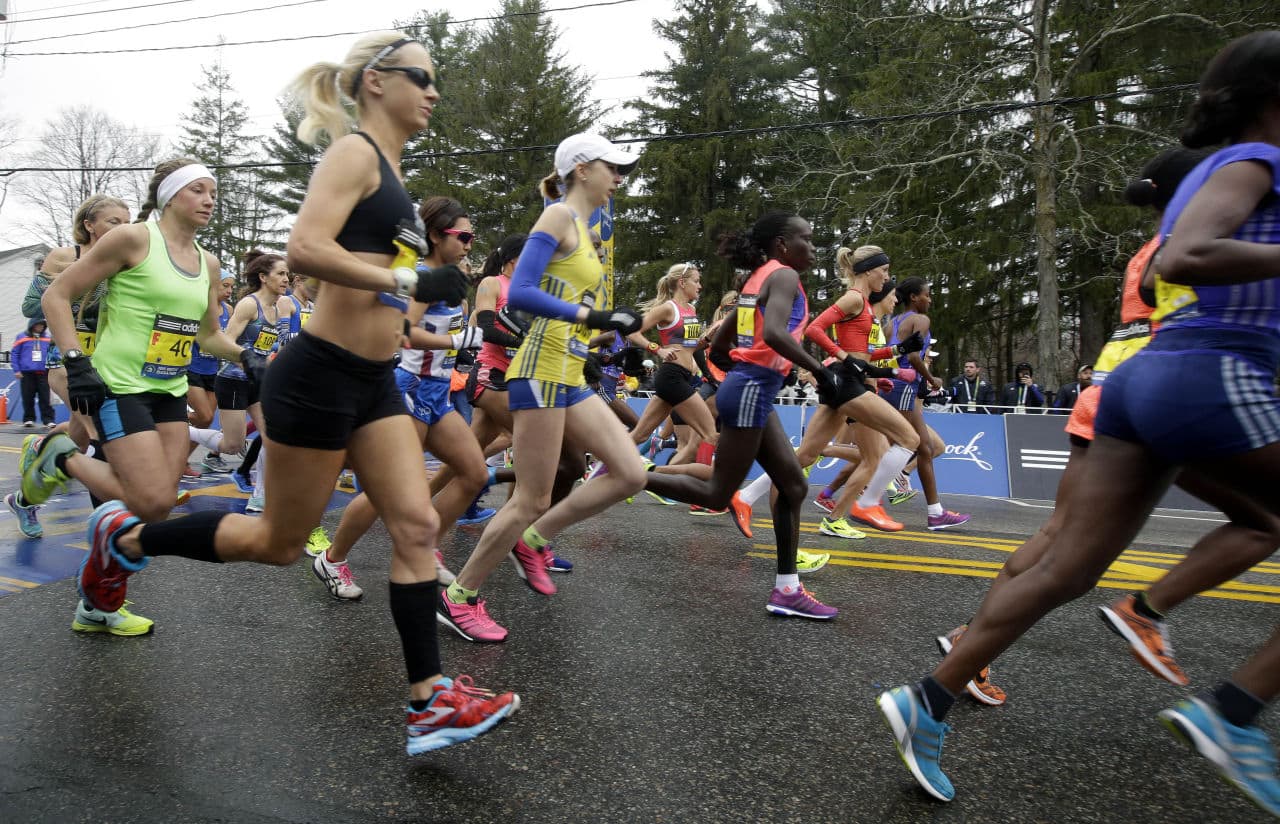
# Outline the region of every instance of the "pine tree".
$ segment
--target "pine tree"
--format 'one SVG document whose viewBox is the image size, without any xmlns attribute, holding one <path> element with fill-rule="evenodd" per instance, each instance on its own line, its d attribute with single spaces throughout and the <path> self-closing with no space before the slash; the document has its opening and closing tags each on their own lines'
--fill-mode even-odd
<svg viewBox="0 0 1280 824">
<path fill-rule="evenodd" d="M 312 171 L 323 155 L 324 146 L 311 146 L 297 138 L 297 127 L 303 117 L 301 107 L 289 97 L 283 97 L 278 100 L 283 120 L 273 126 L 273 133 L 265 140 L 264 151 L 268 161 L 282 165 L 263 167 L 255 173 L 263 187 L 262 201 L 279 216 L 289 218 L 296 214 L 305 196 Z M 281 237 L 286 233 L 279 231 L 275 235 Z"/>
</svg>

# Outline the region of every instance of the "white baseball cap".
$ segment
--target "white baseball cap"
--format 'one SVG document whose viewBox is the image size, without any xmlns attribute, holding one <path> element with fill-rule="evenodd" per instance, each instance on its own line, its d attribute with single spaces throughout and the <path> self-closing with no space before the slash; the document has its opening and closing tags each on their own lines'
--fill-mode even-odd
<svg viewBox="0 0 1280 824">
<path fill-rule="evenodd" d="M 636 156 L 622 150 L 601 135 L 581 133 L 565 138 L 558 146 L 555 153 L 555 169 L 562 178 L 567 178 L 572 172 L 577 163 L 591 162 L 597 160 L 602 160 L 618 167 L 620 172 L 627 173 L 633 169 L 639 160 Z"/>
</svg>

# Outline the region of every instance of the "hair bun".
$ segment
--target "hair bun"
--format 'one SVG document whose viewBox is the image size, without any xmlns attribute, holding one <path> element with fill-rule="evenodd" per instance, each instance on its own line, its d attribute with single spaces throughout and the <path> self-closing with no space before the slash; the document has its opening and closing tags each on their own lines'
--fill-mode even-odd
<svg viewBox="0 0 1280 824">
<path fill-rule="evenodd" d="M 1131 205 L 1142 207 L 1154 205 L 1158 191 L 1155 183 L 1149 178 L 1130 180 L 1124 191 L 1124 199 Z"/>
<path fill-rule="evenodd" d="M 258 259 L 268 254 L 259 249 L 255 248 L 246 252 L 243 256 L 243 262 L 245 266 L 248 266 Z"/>
</svg>

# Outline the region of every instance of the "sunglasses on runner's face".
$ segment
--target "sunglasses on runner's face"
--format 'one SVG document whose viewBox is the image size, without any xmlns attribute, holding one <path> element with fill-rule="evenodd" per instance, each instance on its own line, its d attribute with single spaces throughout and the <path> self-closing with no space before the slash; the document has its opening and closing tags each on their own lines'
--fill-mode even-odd
<svg viewBox="0 0 1280 824">
<path fill-rule="evenodd" d="M 404 74 L 408 80 L 420 88 L 424 90 L 436 84 L 432 73 L 420 67 L 412 66 L 383 66 L 381 67 L 374 67 L 374 71 L 383 71 L 398 72 Z"/>
<path fill-rule="evenodd" d="M 468 231 L 450 228 L 442 230 L 442 233 L 455 236 L 463 245 L 472 243 L 475 237 L 474 233 Z"/>
</svg>

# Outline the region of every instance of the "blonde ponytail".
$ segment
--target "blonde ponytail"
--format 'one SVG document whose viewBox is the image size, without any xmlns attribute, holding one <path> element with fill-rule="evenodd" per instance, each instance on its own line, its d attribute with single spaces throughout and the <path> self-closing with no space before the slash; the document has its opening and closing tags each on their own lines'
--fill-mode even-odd
<svg viewBox="0 0 1280 824">
<path fill-rule="evenodd" d="M 356 42 L 342 63 L 318 62 L 303 70 L 290 86 L 290 93 L 302 104 L 305 115 L 299 124 L 297 134 L 299 139 L 310 145 L 316 145 L 324 139 L 331 143 L 351 132 L 353 123 L 351 113 L 344 102 L 344 97 L 353 100 L 357 114 L 361 106 L 361 87 L 365 68 L 385 48 L 405 39 L 407 35 L 397 31 L 386 31 L 370 34 Z M 379 65 L 398 65 L 394 50 L 381 61 Z"/>
<path fill-rule="evenodd" d="M 644 312 L 648 312 L 654 308 L 674 299 L 678 286 L 689 270 L 694 268 L 690 264 L 682 263 L 671 266 L 663 277 L 658 280 L 655 297 L 641 305 L 639 309 Z"/>
</svg>

